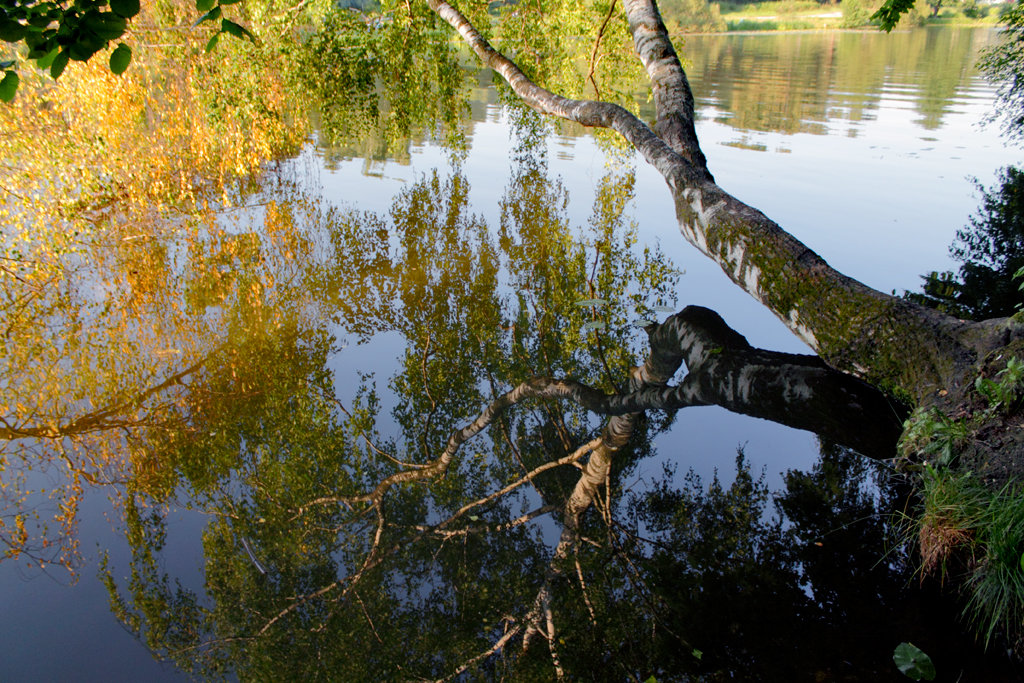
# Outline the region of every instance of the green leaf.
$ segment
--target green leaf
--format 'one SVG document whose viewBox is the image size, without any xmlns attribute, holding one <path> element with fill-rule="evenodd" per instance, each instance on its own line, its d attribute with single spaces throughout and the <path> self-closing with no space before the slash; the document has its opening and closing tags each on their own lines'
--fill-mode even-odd
<svg viewBox="0 0 1024 683">
<path fill-rule="evenodd" d="M 106 41 L 93 34 L 87 34 L 83 33 L 79 41 L 69 45 L 67 49 L 70 59 L 83 62 L 88 60 L 106 45 Z"/>
<path fill-rule="evenodd" d="M 479 516 L 475 515 L 471 515 L 467 518 L 471 521 L 475 522 L 479 520 L 480 519 Z"/>
<path fill-rule="evenodd" d="M 110 0 L 110 7 L 113 12 L 126 19 L 130 19 L 138 14 L 140 10 L 140 0 Z"/>
<path fill-rule="evenodd" d="M 36 61 L 38 68 L 42 69 L 46 69 L 51 66 L 59 52 L 59 48 L 55 48 L 50 51 L 37 58 Z"/>
<path fill-rule="evenodd" d="M 127 27 L 127 23 L 125 18 L 112 12 L 104 13 L 94 12 L 90 12 L 86 14 L 83 22 L 85 26 L 101 39 L 106 40 L 115 40 L 123 35 Z M 90 44 L 94 41 L 79 39 L 80 44 L 86 42 Z"/>
<path fill-rule="evenodd" d="M 228 5 L 235 4 L 241 1 L 242 0 L 221 0 L 220 4 L 223 5 Z"/>
<path fill-rule="evenodd" d="M 254 41 L 254 36 L 246 29 L 240 25 L 227 19 L 223 19 L 221 30 L 237 38 L 247 38 Z"/>
<path fill-rule="evenodd" d="M 209 52 L 215 48 L 219 40 L 221 34 L 219 32 L 215 34 L 208 42 L 205 49 L 206 52 Z"/>
<path fill-rule="evenodd" d="M 916 0 L 887 0 L 871 17 L 871 19 L 878 22 L 881 29 L 887 32 L 891 31 L 895 27 L 902 15 L 906 13 L 912 9 Z"/>
<path fill-rule="evenodd" d="M 206 13 L 213 9 L 216 4 L 216 0 L 196 0 L 196 8 L 198 12 L 202 13 Z"/>
<path fill-rule="evenodd" d="M 122 43 L 112 52 L 110 59 L 110 70 L 116 75 L 122 74 L 128 67 L 132 59 L 132 53 L 131 48 Z"/>
<path fill-rule="evenodd" d="M 692 650 L 692 654 L 696 659 L 701 660 L 704 653 L 700 650 L 695 648 Z"/>
<path fill-rule="evenodd" d="M 19 77 L 17 73 L 13 71 L 6 71 L 2 80 L 0 80 L 0 101 L 7 102 L 12 101 L 16 93 L 19 83 Z"/>
<path fill-rule="evenodd" d="M 586 299 L 575 302 L 576 305 L 581 307 L 592 306 L 600 307 L 608 304 L 608 300 L 600 298 L 593 298 L 589 299 Z"/>
<path fill-rule="evenodd" d="M 27 19 L 29 25 L 36 28 L 46 28 L 52 21 L 61 19 L 63 17 L 52 17 L 45 13 L 31 14 Z"/>
<path fill-rule="evenodd" d="M 0 21 L 0 40 L 8 42 L 16 42 L 22 39 L 26 33 L 27 27 L 16 21 L 8 20 Z"/>
<path fill-rule="evenodd" d="M 934 665 L 930 657 L 920 649 L 908 642 L 903 642 L 898 645 L 894 651 L 893 660 L 899 670 L 905 675 L 915 681 L 926 680 L 934 680 L 936 673 Z"/>
<path fill-rule="evenodd" d="M 206 21 L 210 21 L 215 20 L 221 17 L 221 11 L 220 7 L 215 7 L 208 12 L 197 19 L 193 26 L 194 27 Z"/>
<path fill-rule="evenodd" d="M 601 321 L 593 321 L 584 325 L 581 329 L 584 333 L 585 332 L 593 330 L 598 330 L 605 329 L 607 326 L 605 322 Z"/>
<path fill-rule="evenodd" d="M 58 79 L 65 69 L 68 63 L 70 56 L 67 50 L 61 50 L 53 59 L 50 66 L 50 74 L 53 79 Z"/>
</svg>

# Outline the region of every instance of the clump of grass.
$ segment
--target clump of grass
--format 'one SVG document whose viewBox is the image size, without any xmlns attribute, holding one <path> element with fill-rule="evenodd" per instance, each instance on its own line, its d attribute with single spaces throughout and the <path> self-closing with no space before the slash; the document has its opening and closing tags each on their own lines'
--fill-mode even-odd
<svg viewBox="0 0 1024 683">
<path fill-rule="evenodd" d="M 1015 647 L 1024 633 L 1024 522 L 1024 498 L 1019 491 L 1006 487 L 991 498 L 979 527 L 979 540 L 986 551 L 976 569 L 970 573 L 968 583 L 969 599 L 966 612 L 987 646 L 996 632 L 1003 631 Z"/>
<path fill-rule="evenodd" d="M 971 486 L 970 475 L 955 475 L 948 471 L 926 465 L 923 474 L 922 498 L 924 505 L 924 511 L 919 521 L 917 534 L 922 560 L 922 574 L 938 575 L 943 580 L 948 571 L 948 563 L 954 556 L 970 558 L 972 563 L 977 545 L 977 530 L 981 523 L 985 506 L 985 498 Z"/>
<path fill-rule="evenodd" d="M 1004 636 L 1012 646 L 1018 646 L 1024 634 L 1024 496 L 1019 488 L 1008 485 L 995 493 L 969 473 L 956 473 L 944 468 L 939 469 L 925 465 L 922 492 L 924 511 L 918 523 L 917 538 L 920 546 L 923 573 L 936 574 L 943 580 L 950 571 L 964 572 L 962 585 L 967 599 L 964 616 L 987 648 L 996 636 Z"/>
</svg>

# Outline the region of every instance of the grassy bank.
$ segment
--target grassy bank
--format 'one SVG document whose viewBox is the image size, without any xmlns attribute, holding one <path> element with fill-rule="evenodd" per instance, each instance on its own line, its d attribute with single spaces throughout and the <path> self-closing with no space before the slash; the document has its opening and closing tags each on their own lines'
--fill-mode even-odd
<svg viewBox="0 0 1024 683">
<path fill-rule="evenodd" d="M 995 433 L 1019 427 L 1024 406 L 1024 362 L 1013 355 L 998 372 L 987 371 L 988 376 L 979 376 L 960 404 L 961 417 L 951 418 L 934 409 L 916 411 L 908 421 L 900 445 L 901 465 L 913 474 L 921 505 L 907 513 L 904 540 L 919 550 L 922 575 L 932 575 L 960 590 L 964 599 L 964 617 L 985 647 L 1000 646 L 1024 655 L 1024 492 L 1014 467 L 1008 468 Z"/>
</svg>

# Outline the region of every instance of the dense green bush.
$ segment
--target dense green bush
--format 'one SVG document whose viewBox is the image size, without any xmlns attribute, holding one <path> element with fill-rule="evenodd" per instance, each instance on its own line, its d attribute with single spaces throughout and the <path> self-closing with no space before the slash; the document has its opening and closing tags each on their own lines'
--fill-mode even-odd
<svg viewBox="0 0 1024 683">
<path fill-rule="evenodd" d="M 718 32 L 726 30 L 726 23 L 722 18 L 718 5 L 709 5 L 708 0 L 665 0 L 658 4 L 670 33 Z"/>
<path fill-rule="evenodd" d="M 871 16 L 874 13 L 873 0 L 842 0 L 840 5 L 841 11 L 843 16 L 841 26 L 845 28 L 851 28 L 869 25 Z"/>
</svg>

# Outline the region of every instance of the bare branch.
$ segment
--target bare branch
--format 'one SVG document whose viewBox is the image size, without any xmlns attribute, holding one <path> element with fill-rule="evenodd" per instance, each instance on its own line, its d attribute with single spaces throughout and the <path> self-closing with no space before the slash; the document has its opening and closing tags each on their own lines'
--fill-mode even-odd
<svg viewBox="0 0 1024 683">
<path fill-rule="evenodd" d="M 494 49 L 460 12 L 443 0 L 427 0 L 428 6 L 451 25 L 471 47 L 482 62 L 503 77 L 517 95 L 529 106 L 541 113 L 553 115 L 591 127 L 612 128 L 624 136 L 641 154 L 667 178 L 684 166 L 702 178 L 705 172 L 694 167 L 670 147 L 637 117 L 619 105 L 587 100 L 573 100 L 553 93 L 535 84 L 509 59 Z"/>
<path fill-rule="evenodd" d="M 327 594 L 342 584 L 347 582 L 347 586 L 342 593 L 341 597 L 345 596 L 358 582 L 366 572 L 381 562 L 378 553 L 385 524 L 385 520 L 380 503 L 376 500 L 374 508 L 378 516 L 378 522 L 373 542 L 371 547 L 359 570 L 354 574 L 334 581 L 311 593 L 299 597 L 290 605 L 279 612 L 273 617 L 257 632 L 257 636 L 262 635 L 278 621 L 290 613 L 311 600 Z"/>
<path fill-rule="evenodd" d="M 501 524 L 492 526 L 482 525 L 461 528 L 456 530 L 444 530 L 437 525 L 433 526 L 416 526 L 417 530 L 440 536 L 446 539 L 458 536 L 464 536 L 475 533 L 487 533 L 504 531 L 519 526 L 558 509 L 555 505 L 545 505 L 524 514 L 517 518 Z"/>
<path fill-rule="evenodd" d="M 582 568 L 579 559 L 578 545 L 574 550 L 574 555 L 575 565 L 582 595 L 589 614 L 592 626 L 596 629 L 597 625 L 595 610 L 589 598 L 586 583 L 584 579 Z"/>
<path fill-rule="evenodd" d="M 499 651 L 513 638 L 523 629 L 518 625 L 505 632 L 502 636 L 492 647 L 460 665 L 453 673 L 442 679 L 438 679 L 437 683 L 441 683 L 455 679 L 468 670 L 477 663 L 490 657 Z"/>
<path fill-rule="evenodd" d="M 609 22 L 613 15 L 616 4 L 616 0 L 612 0 L 607 13 L 595 39 L 589 62 L 589 68 L 587 77 L 594 89 L 596 98 L 600 101 L 601 97 L 600 89 L 595 79 L 594 73 L 598 62 L 600 61 L 598 55 L 599 48 L 603 38 L 605 30 Z"/>
<path fill-rule="evenodd" d="M 362 430 L 359 434 L 363 438 L 368 447 L 375 453 L 402 467 L 417 468 L 425 467 L 425 465 L 403 461 L 377 447 Z M 347 417 L 352 418 L 351 414 L 336 396 L 324 396 L 332 401 Z"/>
</svg>

